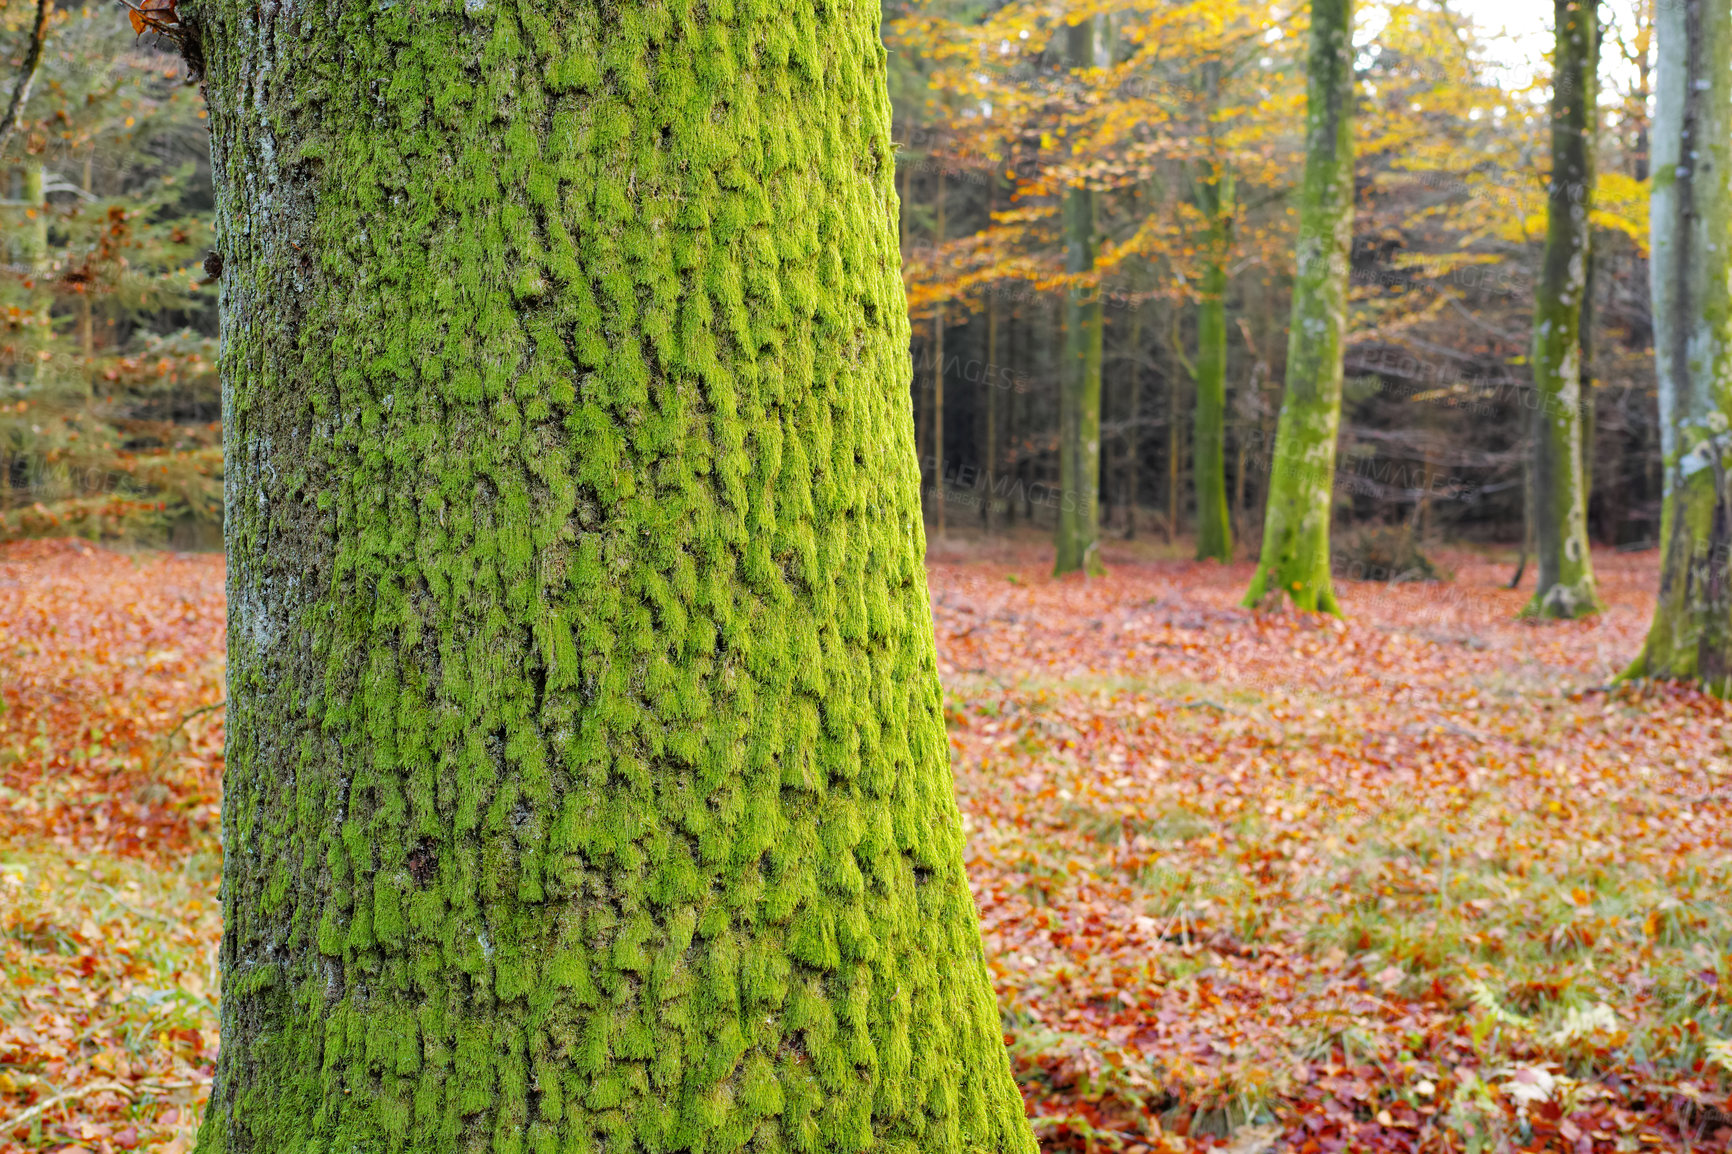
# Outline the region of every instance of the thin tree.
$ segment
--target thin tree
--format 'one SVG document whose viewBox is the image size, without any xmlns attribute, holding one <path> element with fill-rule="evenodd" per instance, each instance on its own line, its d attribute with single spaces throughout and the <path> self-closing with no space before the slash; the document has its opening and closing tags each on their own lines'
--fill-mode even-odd
<svg viewBox="0 0 1732 1154">
<path fill-rule="evenodd" d="M 1628 675 L 1697 681 L 1719 696 L 1732 696 L 1732 494 L 1726 464 L 1732 417 L 1732 298 L 1726 271 L 1732 236 L 1732 19 L 1725 5 L 1696 0 L 1656 4 L 1656 94 L 1652 132 L 1651 283 L 1665 484 L 1661 534 L 1662 562 L 1659 596 L 1647 643 Z"/>
<path fill-rule="evenodd" d="M 1261 556 L 1244 603 L 1253 606 L 1288 598 L 1300 609 L 1339 613 L 1331 582 L 1329 537 L 1340 411 L 1353 203 L 1353 0 L 1312 0 L 1307 74 L 1306 165 L 1300 193 L 1300 214 L 1285 386 L 1269 480 Z"/>
<path fill-rule="evenodd" d="M 1193 472 L 1197 507 L 1196 558 L 1232 561 L 1233 546 L 1225 467 L 1227 327 L 1226 316 L 1227 263 L 1231 247 L 1234 182 L 1232 172 L 1216 165 L 1196 186 L 1197 206 L 1206 219 L 1201 286 L 1197 315 L 1198 345 L 1194 374 L 1196 391 L 1193 438 Z"/>
<path fill-rule="evenodd" d="M 251 0 L 209 0 L 198 7 L 208 71 L 223 309 L 229 632 L 220 1059 L 198 1149 L 236 1154 L 296 1151 L 1036 1151 L 1007 1059 L 964 865 L 920 548 L 920 476 L 909 412 L 909 322 L 898 268 L 893 150 L 876 0 L 717 5 L 531 0 L 349 5 L 330 20 L 263 14 Z"/>
<path fill-rule="evenodd" d="M 1587 534 L 1582 428 L 1582 324 L 1588 281 L 1598 38 L 1597 0 L 1554 0 L 1555 40 L 1551 124 L 1552 173 L 1548 190 L 1545 258 L 1535 302 L 1532 360 L 1535 396 L 1532 514 L 1538 571 L 1535 592 L 1523 613 L 1536 617 L 1571 618 L 1598 611 L 1602 606 L 1595 587 Z"/>
<path fill-rule="evenodd" d="M 1002 364 L 1000 358 L 1000 310 L 998 285 L 990 285 L 987 294 L 986 367 L 981 377 L 985 383 L 986 405 L 984 445 L 984 491 L 980 507 L 982 527 L 990 534 L 999 526 L 993 510 L 998 485 L 1000 421 L 1000 395 L 1006 379 L 1001 376 Z M 998 187 L 1002 176 L 994 165 L 988 172 L 988 191 L 987 210 L 988 220 L 996 212 Z"/>
<path fill-rule="evenodd" d="M 1065 314 L 1065 359 L 1061 379 L 1059 454 L 1060 498 L 1055 535 L 1055 575 L 1079 571 L 1092 575 L 1105 572 L 1099 557 L 1099 481 L 1103 312 L 1097 287 L 1075 282 L 1067 291 Z M 1073 277 L 1085 276 L 1094 269 L 1097 241 L 1096 192 L 1079 178 L 1065 195 L 1066 271 Z M 1067 62 L 1074 72 L 1095 66 L 1094 16 L 1067 26 Z"/>
<path fill-rule="evenodd" d="M 933 407 L 932 457 L 935 477 L 932 499 L 936 507 L 936 532 L 939 537 L 945 536 L 947 493 L 946 481 L 944 416 L 945 338 L 946 317 L 945 302 L 941 297 L 934 305 L 933 334 L 934 359 L 932 385 Z M 942 161 L 938 167 L 935 200 L 935 216 L 934 253 L 941 253 L 946 239 L 947 226 L 946 166 Z"/>
</svg>

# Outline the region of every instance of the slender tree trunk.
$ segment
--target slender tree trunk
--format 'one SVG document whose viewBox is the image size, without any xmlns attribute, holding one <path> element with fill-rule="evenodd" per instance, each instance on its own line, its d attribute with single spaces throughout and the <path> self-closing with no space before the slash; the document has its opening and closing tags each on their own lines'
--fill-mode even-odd
<svg viewBox="0 0 1732 1154">
<path fill-rule="evenodd" d="M 1590 236 L 1578 334 L 1581 425 L 1580 429 L 1581 451 L 1581 486 L 1584 509 L 1591 512 L 1594 489 L 1596 426 L 1596 397 L 1594 383 L 1594 318 L 1595 296 L 1602 259 Z"/>
<path fill-rule="evenodd" d="M 944 303 L 941 299 L 935 305 L 934 315 L 933 424 L 933 457 L 935 474 L 933 497 L 936 508 L 936 533 L 941 537 L 945 534 L 947 494 L 945 481 L 944 440 L 944 397 L 946 312 Z M 935 202 L 935 258 L 945 242 L 947 229 L 946 202 L 946 171 L 941 163 L 937 175 L 937 192 Z"/>
<path fill-rule="evenodd" d="M 1719 696 L 1732 695 L 1732 594 L 1727 566 L 1732 554 L 1732 494 L 1728 490 L 1726 461 L 1732 417 L 1732 296 L 1725 271 L 1732 241 L 1732 80 L 1732 17 L 1724 4 L 1687 0 L 1657 6 L 1656 111 L 1652 135 L 1651 282 L 1665 486 L 1661 534 L 1662 566 L 1658 603 L 1645 647 L 1630 674 L 1697 681 Z"/>
<path fill-rule="evenodd" d="M 1631 154 L 1632 174 L 1637 181 L 1649 180 L 1651 165 L 1651 121 L 1647 112 L 1652 95 L 1652 60 L 1651 53 L 1655 0 L 1639 0 L 1635 7 L 1635 37 L 1638 53 L 1636 62 L 1637 80 L 1630 118 L 1635 121 L 1635 136 Z"/>
<path fill-rule="evenodd" d="M 1197 186 L 1197 204 L 1207 220 L 1201 298 L 1199 302 L 1192 457 L 1196 507 L 1196 558 L 1231 562 L 1233 553 L 1232 533 L 1225 472 L 1227 332 L 1225 301 L 1234 198 L 1233 174 L 1218 170 Z"/>
<path fill-rule="evenodd" d="M 987 306 L 986 368 L 981 375 L 986 387 L 986 422 L 984 453 L 984 471 L 985 491 L 982 498 L 981 517 L 983 528 L 990 534 L 996 527 L 993 505 L 997 483 L 1000 395 L 1008 382 L 999 362 L 1000 313 L 998 295 L 995 285 L 988 293 Z M 988 220 L 996 207 L 997 177 L 995 173 L 989 181 L 988 204 Z"/>
<path fill-rule="evenodd" d="M 1166 505 L 1164 539 L 1170 545 L 1178 535 L 1181 506 L 1182 458 L 1183 454 L 1181 397 L 1184 380 L 1194 375 L 1194 367 L 1177 355 L 1178 345 L 1177 325 L 1175 320 L 1173 342 L 1175 357 L 1186 369 L 1183 377 L 1178 371 L 1169 375 L 1167 394 L 1166 432 L 1166 482 L 1165 489 Z"/>
<path fill-rule="evenodd" d="M 1589 223 L 1594 178 L 1592 153 L 1598 29 L 1597 0 L 1555 0 L 1554 82 L 1551 109 L 1552 176 L 1548 194 L 1548 223 L 1544 267 L 1536 296 L 1532 358 L 1538 418 L 1535 425 L 1533 522 L 1535 531 L 1537 574 L 1535 593 L 1523 613 L 1546 618 L 1572 618 L 1600 610 L 1586 532 L 1586 495 L 1583 485 L 1581 418 L 1581 317 L 1587 286 Z"/>
<path fill-rule="evenodd" d="M 1304 610 L 1339 613 L 1331 582 L 1329 538 L 1340 410 L 1353 204 L 1352 114 L 1354 94 L 1352 30 L 1354 0 L 1312 0 L 1308 63 L 1307 158 L 1300 198 L 1300 221 L 1284 392 L 1270 473 L 1260 560 L 1244 602 L 1252 607 L 1285 597 Z"/>
<path fill-rule="evenodd" d="M 1244 518 L 1247 496 L 1246 487 L 1247 449 L 1242 433 L 1244 428 L 1240 426 L 1240 431 L 1236 436 L 1236 467 L 1234 481 L 1233 509 L 1235 518 Z M 1238 523 L 1243 529 L 1243 520 Z"/>
<path fill-rule="evenodd" d="M 1252 418 L 1262 407 L 1263 383 L 1268 374 L 1268 367 L 1256 342 L 1253 338 L 1248 320 L 1242 315 L 1235 319 L 1252 360 L 1251 370 L 1243 396 L 1255 403 L 1255 409 L 1249 404 L 1242 404 L 1239 408 L 1235 425 L 1236 460 L 1234 508 L 1236 523 L 1242 533 L 1246 524 L 1254 524 L 1251 492 L 1247 475 L 1252 467 L 1249 444 L 1256 438 L 1260 454 L 1263 450 L 1261 422 L 1253 423 Z"/>
<path fill-rule="evenodd" d="M 1055 537 L 1055 575 L 1079 571 L 1092 575 L 1105 572 L 1099 557 L 1099 472 L 1103 317 L 1099 289 L 1089 284 L 1068 290 L 1065 320 L 1065 362 L 1062 377 L 1060 411 L 1060 500 Z M 1064 210 L 1067 245 L 1067 271 L 1073 275 L 1089 273 L 1094 268 L 1096 241 L 1095 191 L 1079 184 L 1067 191 Z M 1094 18 L 1090 16 L 1066 28 L 1069 65 L 1078 71 L 1094 66 Z"/>
<path fill-rule="evenodd" d="M 487 0 L 441 8 L 384 4 L 296 7 L 207 0 L 198 9 L 207 61 L 221 285 L 229 633 L 220 1059 L 198 1150 L 236 1154 L 330 1151 L 1036 1151 L 1007 1059 L 963 863 L 921 554 L 918 475 L 907 397 L 909 328 L 896 253 L 893 148 L 876 2 L 791 0 L 772 6 L 613 4 Z"/>
<path fill-rule="evenodd" d="M 897 154 L 903 158 L 899 167 L 900 187 L 898 201 L 898 234 L 899 250 L 906 261 L 911 238 L 909 224 L 909 212 L 912 201 L 912 176 L 914 161 L 911 154 L 900 152 Z"/>
<path fill-rule="evenodd" d="M 93 361 L 95 344 L 94 329 L 94 311 L 90 293 L 86 291 L 79 295 L 78 330 L 80 348 L 85 361 L 85 370 L 87 382 L 87 394 L 94 394 L 96 375 Z M 83 165 L 82 178 L 82 188 L 87 193 L 93 193 L 93 163 L 95 148 L 94 143 L 86 154 Z"/>
<path fill-rule="evenodd" d="M 932 459 L 931 442 L 933 423 L 933 394 L 929 380 L 921 372 L 918 358 L 912 384 L 915 440 L 921 480 L 921 511 L 924 519 L 927 512 L 926 472 Z M 911 201 L 907 199 L 912 187 L 912 175 L 904 169 L 904 199 L 902 203 L 902 249 L 905 261 L 914 253 L 915 245 L 908 217 L 908 208 Z M 926 356 L 932 356 L 935 350 L 917 334 L 913 338 L 911 351 L 917 350 Z"/>
<path fill-rule="evenodd" d="M 1004 441 L 1006 446 L 1001 467 L 1006 471 L 1008 484 L 1003 515 L 1007 527 L 1013 525 L 1019 515 L 1018 500 L 1026 487 L 1027 431 L 1030 425 L 1029 414 L 1031 396 L 1023 382 L 1023 374 L 1019 372 L 1016 386 L 1008 400 L 1009 412 Z M 1026 368 L 1034 364 L 1033 344 L 1037 331 L 1039 311 L 1038 307 L 1014 310 L 1011 343 L 1015 363 Z"/>
<path fill-rule="evenodd" d="M 1135 537 L 1142 440 L 1141 425 L 1143 365 L 1142 361 L 1144 306 L 1138 303 L 1132 310 L 1128 340 L 1130 351 L 1130 369 L 1126 379 L 1124 414 L 1126 424 L 1123 442 L 1124 456 L 1120 486 L 1126 513 L 1124 537 L 1128 540 Z"/>
</svg>

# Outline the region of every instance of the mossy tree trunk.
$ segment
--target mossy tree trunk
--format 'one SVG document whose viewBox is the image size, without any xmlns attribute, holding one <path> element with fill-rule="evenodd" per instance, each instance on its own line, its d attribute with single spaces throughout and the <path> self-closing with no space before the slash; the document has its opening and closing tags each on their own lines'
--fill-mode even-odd
<svg viewBox="0 0 1732 1154">
<path fill-rule="evenodd" d="M 1300 192 L 1300 219 L 1284 393 L 1269 476 L 1261 556 L 1244 604 L 1256 606 L 1289 598 L 1298 609 L 1339 613 L 1330 575 L 1330 531 L 1341 397 L 1354 188 L 1352 122 L 1354 84 L 1352 39 L 1354 0 L 1312 0 L 1307 74 L 1306 165 Z"/>
<path fill-rule="evenodd" d="M 301 1151 L 1035 1151 L 1008 1063 L 963 865 L 963 835 L 950 777 L 925 578 L 885 70 L 875 2 L 666 3 L 482 0 L 444 6 L 203 0 L 180 11 L 201 26 L 207 59 L 222 275 L 229 628 L 221 1057 L 198 1149 L 243 1154 Z"/>
<path fill-rule="evenodd" d="M 1546 618 L 1573 618 L 1600 610 L 1587 539 L 1582 432 L 1581 320 L 1588 283 L 1589 219 L 1594 182 L 1593 145 L 1598 28 L 1597 0 L 1555 0 L 1554 78 L 1551 105 L 1552 174 L 1548 192 L 1546 253 L 1535 302 L 1532 362 L 1537 416 L 1533 446 L 1533 508 L 1537 569 L 1536 591 L 1523 613 Z"/>
<path fill-rule="evenodd" d="M 1100 294 L 1094 286 L 1078 285 L 1068 290 L 1065 311 L 1065 360 L 1061 377 L 1059 462 L 1060 499 L 1055 536 L 1055 575 L 1079 571 L 1092 575 L 1105 572 L 1099 557 L 1099 492 L 1103 315 Z M 1067 272 L 1077 276 L 1094 269 L 1097 238 L 1095 191 L 1080 184 L 1067 191 L 1064 204 Z M 1094 16 L 1066 27 L 1069 67 L 1078 70 L 1094 67 Z"/>
<path fill-rule="evenodd" d="M 1193 445 L 1193 471 L 1196 506 L 1196 558 L 1232 561 L 1233 549 L 1225 466 L 1227 325 L 1226 316 L 1227 263 L 1230 258 L 1234 184 L 1231 172 L 1216 170 L 1198 184 L 1197 203 L 1207 222 L 1198 313 Z"/>
<path fill-rule="evenodd" d="M 1726 270 L 1732 255 L 1732 79 L 1732 19 L 1724 5 L 1689 0 L 1656 8 L 1657 75 L 1652 147 L 1651 280 L 1665 485 L 1661 535 L 1662 565 L 1658 603 L 1644 650 L 1631 674 L 1698 681 L 1720 696 L 1732 695 L 1732 594 L 1727 566 L 1732 554 L 1732 501 L 1726 464 L 1732 417 L 1732 300 Z"/>
</svg>

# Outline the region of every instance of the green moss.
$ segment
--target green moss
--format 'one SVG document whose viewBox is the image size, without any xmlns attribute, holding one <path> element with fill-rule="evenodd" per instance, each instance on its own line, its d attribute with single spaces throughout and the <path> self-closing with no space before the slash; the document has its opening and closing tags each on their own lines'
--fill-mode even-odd
<svg viewBox="0 0 1732 1154">
<path fill-rule="evenodd" d="M 748 2 L 365 4 L 287 25 L 244 0 L 204 0 L 223 280 L 231 641 L 225 828 L 223 1048 L 201 1151 L 1034 1151 L 1006 1058 L 963 866 L 921 555 L 883 55 L 874 5 Z"/>
</svg>

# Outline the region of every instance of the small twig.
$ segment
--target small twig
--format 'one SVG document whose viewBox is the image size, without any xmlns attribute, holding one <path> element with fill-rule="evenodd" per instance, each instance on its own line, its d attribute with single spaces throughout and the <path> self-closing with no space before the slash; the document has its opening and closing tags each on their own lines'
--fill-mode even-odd
<svg viewBox="0 0 1732 1154">
<path fill-rule="evenodd" d="M 188 722 L 198 716 L 226 706 L 226 698 L 218 702 L 200 707 L 184 715 L 163 739 L 163 748 L 154 761 L 147 776 L 153 777 L 166 759 L 171 749 L 173 739 Z"/>
<path fill-rule="evenodd" d="M 156 1083 L 142 1083 L 136 1086 L 129 1086 L 116 1082 L 96 1082 L 79 1087 L 48 1098 L 0 1124 L 0 1133 L 9 1133 L 32 1122 L 40 1115 L 56 1106 L 100 1092 L 111 1091 L 130 1098 L 137 1098 L 140 1094 L 165 1092 L 170 1090 L 195 1088 L 199 1083 L 192 1082 Z"/>
</svg>

